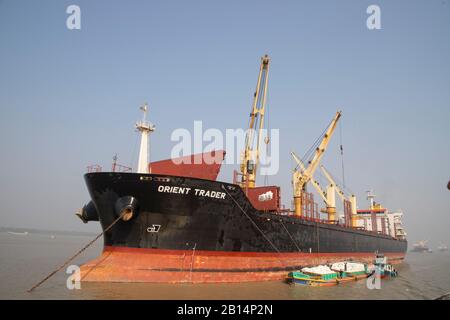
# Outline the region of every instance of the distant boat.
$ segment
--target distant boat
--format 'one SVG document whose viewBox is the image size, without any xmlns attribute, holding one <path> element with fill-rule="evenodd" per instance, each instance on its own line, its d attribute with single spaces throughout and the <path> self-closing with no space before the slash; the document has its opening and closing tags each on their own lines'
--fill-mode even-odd
<svg viewBox="0 0 450 320">
<path fill-rule="evenodd" d="M 430 253 L 432 252 L 431 248 L 430 250 L 427 244 L 427 241 L 419 241 L 413 245 L 413 250 L 412 248 L 411 252 L 430 252 Z"/>
<path fill-rule="evenodd" d="M 447 245 L 445 245 L 441 243 L 438 248 L 438 250 L 442 252 L 447 251 L 448 251 L 448 249 Z"/>
<path fill-rule="evenodd" d="M 52 234 L 50 238 L 53 239 L 57 238 L 53 235 Z"/>
<path fill-rule="evenodd" d="M 28 232 L 24 231 L 26 232 L 16 232 L 8 231 L 9 234 L 18 235 L 28 235 Z"/>
</svg>

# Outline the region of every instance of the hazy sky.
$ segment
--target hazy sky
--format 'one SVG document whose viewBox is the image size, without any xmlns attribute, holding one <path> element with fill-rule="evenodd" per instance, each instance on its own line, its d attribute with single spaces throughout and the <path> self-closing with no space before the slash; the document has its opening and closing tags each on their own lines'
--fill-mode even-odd
<svg viewBox="0 0 450 320">
<path fill-rule="evenodd" d="M 429 239 L 433 245 L 441 241 L 450 242 L 450 191 L 445 188 L 450 176 L 450 4 L 448 0 L 428 1 L 211 1 L 0 1 L 0 148 L 1 152 L 0 181 L 0 225 L 87 231 L 100 230 L 97 223 L 82 224 L 73 213 L 90 199 L 83 180 L 87 165 L 97 163 L 108 169 L 116 152 L 121 163 L 136 166 L 138 137 L 132 126 L 141 116 L 137 107 L 145 101 L 151 104 L 150 118 L 158 128 L 152 136 L 152 160 L 169 158 L 171 148 L 170 133 L 177 128 L 193 129 L 193 120 L 202 120 L 205 128 L 241 128 L 246 127 L 261 56 L 266 53 L 271 56 L 268 102 L 270 128 L 280 128 L 281 148 L 281 169 L 278 175 L 269 179 L 269 183 L 282 185 L 282 203 L 290 204 L 291 198 L 290 176 L 292 165 L 289 153 L 292 149 L 302 156 L 328 123 L 338 109 L 343 110 L 342 127 L 346 183 L 358 196 L 360 208 L 366 206 L 365 191 L 372 187 L 380 202 L 391 209 L 402 208 L 410 241 Z M 337 131 L 322 162 L 337 176 L 341 176 L 340 138 Z M 366 27 L 367 7 L 375 3 L 381 7 L 381 30 L 370 30 Z M 68 30 L 66 8 L 73 3 L 81 7 L 81 30 Z M 225 167 L 220 178 L 230 182 L 233 167 Z"/>
</svg>

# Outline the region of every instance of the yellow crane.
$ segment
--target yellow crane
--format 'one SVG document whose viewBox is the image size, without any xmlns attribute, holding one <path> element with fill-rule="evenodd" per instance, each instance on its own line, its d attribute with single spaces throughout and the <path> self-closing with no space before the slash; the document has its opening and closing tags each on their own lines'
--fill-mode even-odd
<svg viewBox="0 0 450 320">
<path fill-rule="evenodd" d="M 305 166 L 300 159 L 292 152 L 291 154 L 297 163 L 302 163 L 294 170 L 292 178 L 294 193 L 294 205 L 295 215 L 302 216 L 302 195 L 306 190 L 306 186 L 308 182 L 313 181 L 313 185 L 315 185 L 313 175 L 323 155 L 335 129 L 338 121 L 341 116 L 341 112 L 338 111 L 327 128 L 319 145 L 315 150 L 313 158 L 308 162 L 308 166 Z M 329 220 L 334 222 L 335 207 L 333 212 L 329 211 Z M 323 192 L 319 192 L 323 199 L 324 195 Z M 333 192 L 329 192 L 329 194 L 333 194 Z M 328 207 L 328 199 L 326 202 Z"/>
<path fill-rule="evenodd" d="M 312 176 L 310 180 L 311 183 L 314 187 L 327 206 L 327 208 L 329 204 L 329 200 L 327 197 L 327 192 L 322 190 L 322 189 L 318 181 L 315 180 L 313 176 Z M 301 159 L 293 152 L 291 152 L 291 155 L 303 173 L 307 170 L 306 169 Z M 300 173 L 299 173 L 297 169 L 295 174 L 297 178 Z"/>
<path fill-rule="evenodd" d="M 344 207 L 345 205 L 345 201 L 346 201 L 350 202 L 351 212 L 351 223 L 352 227 L 357 227 L 357 222 L 358 218 L 357 213 L 356 196 L 352 194 L 350 197 L 347 197 L 340 187 L 338 186 L 334 180 L 331 175 L 325 168 L 322 164 L 321 167 L 320 165 L 321 170 L 329 182 L 331 187 L 332 186 L 333 186 L 338 195 L 344 203 Z"/>
<path fill-rule="evenodd" d="M 335 191 L 336 192 L 334 184 L 329 184 L 326 189 L 326 191 L 323 191 L 318 181 L 312 176 L 309 182 L 313 185 L 317 192 L 325 203 L 326 207 L 325 211 L 321 210 L 323 212 L 327 213 L 329 222 L 334 223 L 335 220 L 336 210 Z M 306 169 L 303 163 L 295 153 L 291 152 L 292 157 L 296 162 L 303 173 Z M 298 169 L 296 173 L 293 174 L 298 174 Z"/>
<path fill-rule="evenodd" d="M 259 73 L 250 116 L 249 128 L 246 135 L 245 144 L 245 148 L 241 155 L 241 163 L 240 168 L 242 179 L 240 185 L 244 188 L 251 188 L 255 187 L 256 174 L 259 164 L 260 150 L 259 150 L 262 137 L 262 130 L 264 127 L 265 106 L 268 82 L 268 77 L 270 58 L 266 54 L 261 60 L 260 69 Z M 268 139 L 266 139 L 266 143 L 268 143 Z"/>
</svg>

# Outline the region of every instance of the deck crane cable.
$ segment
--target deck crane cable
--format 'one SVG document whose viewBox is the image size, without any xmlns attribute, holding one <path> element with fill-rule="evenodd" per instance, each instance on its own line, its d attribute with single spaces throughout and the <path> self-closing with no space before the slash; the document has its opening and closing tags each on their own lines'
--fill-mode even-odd
<svg viewBox="0 0 450 320">
<path fill-rule="evenodd" d="M 302 251 L 296 242 L 291 234 L 288 230 L 283 222 L 284 221 L 280 218 L 279 220 L 284 229 L 288 235 L 289 235 L 290 239 L 295 246 L 300 253 Z"/>
<path fill-rule="evenodd" d="M 327 130 L 333 121 L 333 119 L 326 127 L 324 130 L 315 141 L 311 147 L 307 151 L 304 155 L 302 159 L 302 162 L 305 163 L 310 161 L 312 157 L 318 146 L 319 146 L 325 135 Z M 296 169 L 298 167 L 297 165 Z"/>
<path fill-rule="evenodd" d="M 267 236 L 259 227 L 253 220 L 245 211 L 235 199 L 229 192 L 222 183 L 221 187 L 228 195 L 233 201 L 241 211 L 249 220 L 253 225 L 262 235 L 265 239 L 272 247 L 277 253 L 281 253 L 280 252 L 277 247 L 273 244 Z"/>
<path fill-rule="evenodd" d="M 269 134 L 270 127 L 269 106 L 271 104 L 266 102 L 266 109 L 265 113 L 266 123 L 266 136 L 264 140 L 264 142 L 266 146 L 266 151 L 265 153 L 266 159 L 269 155 L 269 145 L 271 140 Z M 269 176 L 266 174 L 264 178 L 264 186 L 267 186 L 269 183 Z M 266 98 L 266 101 L 270 99 Z"/>
<path fill-rule="evenodd" d="M 247 128 L 250 128 L 250 125 L 252 117 L 252 113 L 250 113 L 249 116 L 247 126 Z M 245 138 L 245 145 L 249 144 L 248 143 L 249 137 L 249 132 L 247 131 Z M 256 92 L 254 92 L 254 95 L 256 95 Z"/>
<path fill-rule="evenodd" d="M 323 134 L 317 138 L 317 139 L 306 152 L 301 159 L 303 163 L 308 162 L 312 156 L 315 150 L 318 146 L 322 137 L 323 137 Z"/>
<path fill-rule="evenodd" d="M 324 167 L 327 171 L 328 173 L 331 177 L 336 183 L 338 187 L 340 187 L 342 191 L 344 191 L 349 195 L 350 195 L 354 194 L 352 190 L 347 186 L 344 186 L 342 181 L 331 173 L 326 167 Z M 321 172 L 320 174 L 322 174 Z"/>
<path fill-rule="evenodd" d="M 256 117 L 255 126 L 255 128 L 259 128 L 260 123 L 261 121 L 261 117 L 259 113 L 258 113 Z M 263 70 L 263 73 L 264 75 L 262 79 L 262 87 L 264 87 L 267 80 L 267 79 L 265 75 L 267 71 L 265 70 Z M 263 97 L 261 96 L 263 95 L 259 95 L 257 105 L 260 106 L 261 106 Z M 256 135 L 254 135 L 253 139 L 257 139 Z M 266 101 L 265 106 L 267 109 L 267 103 Z M 252 143 L 254 142 L 253 140 Z M 267 98 L 266 99 L 267 101 Z"/>
<path fill-rule="evenodd" d="M 321 197 L 327 202 L 325 195 L 315 182 L 313 177 L 318 165 L 322 158 L 329 143 L 340 117 L 341 117 L 342 112 L 338 110 L 326 130 L 321 136 L 321 140 L 314 149 L 313 154 L 308 163 L 305 163 L 293 153 L 291 153 L 301 170 L 297 170 L 292 173 L 292 180 L 295 182 L 293 186 L 294 190 L 295 216 L 302 216 L 304 206 L 302 202 L 303 195 L 307 190 L 306 186 L 308 182 L 311 182 L 314 187 L 318 190 Z M 334 220 L 335 209 L 327 211 L 329 220 Z M 332 208 L 331 206 L 326 208 Z"/>
<path fill-rule="evenodd" d="M 323 182 L 326 181 L 326 180 L 322 173 L 318 170 L 317 170 L 315 174 L 315 180 L 318 181 L 319 185 L 324 186 L 326 186 L 326 183 Z"/>
<path fill-rule="evenodd" d="M 341 159 L 342 173 L 342 177 L 343 187 L 345 190 L 345 178 L 344 161 L 344 157 L 342 133 L 342 120 L 339 124 L 340 138 L 340 151 Z"/>
<path fill-rule="evenodd" d="M 265 239 L 274 249 L 278 254 L 282 254 L 281 253 L 277 247 L 273 244 L 267 236 L 259 227 L 253 220 L 245 211 L 239 204 L 232 195 L 228 192 L 227 188 L 222 184 L 221 187 L 228 195 L 233 201 L 241 211 L 249 220 L 253 225 L 262 235 Z M 294 240 L 292 236 L 284 225 L 281 218 L 279 220 L 291 239 L 291 240 L 300 252 L 302 251 Z M 285 264 L 280 258 L 279 260 L 282 265 L 286 265 Z"/>
<path fill-rule="evenodd" d="M 260 118 L 260 114 L 258 113 L 255 114 L 255 119 L 254 128 L 259 128 Z M 259 95 L 258 96 L 256 104 L 257 103 L 256 105 L 259 106 L 261 105 L 261 101 L 262 97 L 263 96 Z M 256 135 L 251 135 L 252 137 L 251 145 L 253 145 L 257 135 L 255 134 Z M 264 82 L 261 85 L 262 88 L 265 84 L 265 77 L 263 76 L 261 80 Z M 249 120 L 249 125 L 250 123 L 250 122 L 252 114 L 251 113 Z M 265 71 L 263 71 L 263 74 L 265 74 Z M 256 95 L 256 92 L 255 93 Z"/>
</svg>

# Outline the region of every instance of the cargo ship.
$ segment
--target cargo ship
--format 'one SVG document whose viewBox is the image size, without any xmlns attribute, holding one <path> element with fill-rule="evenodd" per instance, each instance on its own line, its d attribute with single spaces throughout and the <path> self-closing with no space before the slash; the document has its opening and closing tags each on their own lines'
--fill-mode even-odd
<svg viewBox="0 0 450 320">
<path fill-rule="evenodd" d="M 433 251 L 428 247 L 427 242 L 429 241 L 423 240 L 418 242 L 414 244 L 413 243 L 413 247 L 411 251 L 412 252 L 426 252 L 430 253 Z"/>
<path fill-rule="evenodd" d="M 291 210 L 281 206 L 281 191 L 279 186 L 256 186 L 256 178 L 260 163 L 260 145 L 270 143 L 270 137 L 263 137 L 266 92 L 270 59 L 267 55 L 262 57 L 243 151 L 240 160 L 240 172 L 235 171 L 232 183 L 216 180 L 227 152 L 219 150 L 148 163 L 148 139 L 156 127 L 146 120 L 148 105 L 141 106 L 144 116 L 135 126 L 142 137 L 136 171 L 118 164 L 115 159 L 111 170 L 105 173 L 99 165 L 90 166 L 84 177 L 91 199 L 77 214 L 84 222 L 99 221 L 104 231 L 104 248 L 100 257 L 81 266 L 81 281 L 188 283 L 231 282 L 283 280 L 288 272 L 312 265 L 326 264 L 339 261 L 355 261 L 372 263 L 377 253 L 383 253 L 391 263 L 400 263 L 404 258 L 407 246 L 406 238 L 397 233 L 396 226 L 391 230 L 378 227 L 375 207 L 371 209 L 372 227 L 357 225 L 361 218 L 357 211 L 355 196 L 345 194 L 323 167 L 331 181 L 324 192 L 314 176 L 341 114 L 337 113 L 311 150 L 309 157 L 301 159 L 292 153 L 297 165 L 292 174 L 294 193 Z M 319 210 L 312 193 L 307 191 L 307 184 L 317 189 L 327 208 Z M 343 199 L 344 214 L 340 216 L 336 209 L 335 194 Z"/>
</svg>

